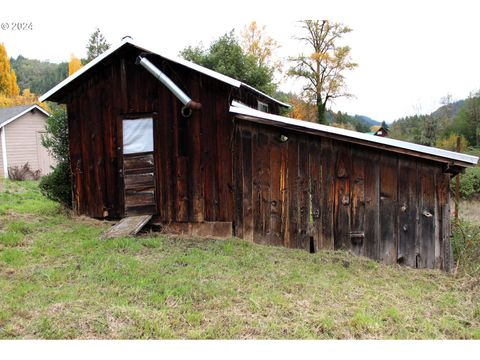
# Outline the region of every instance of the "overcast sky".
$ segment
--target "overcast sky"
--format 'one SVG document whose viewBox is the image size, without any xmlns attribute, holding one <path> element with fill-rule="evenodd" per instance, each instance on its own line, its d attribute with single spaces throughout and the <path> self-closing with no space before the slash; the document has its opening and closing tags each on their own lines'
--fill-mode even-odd
<svg viewBox="0 0 480 360">
<path fill-rule="evenodd" d="M 140 0 L 120 1 L 42 1 L 18 0 L 4 3 L 0 12 L 0 25 L 8 24 L 9 29 L 0 31 L 0 41 L 5 44 L 9 56 L 15 57 L 20 54 L 26 57 L 56 62 L 67 61 L 71 53 L 83 58 L 86 52 L 85 46 L 89 36 L 98 25 L 110 43 L 115 43 L 128 34 L 145 47 L 151 44 L 157 49 L 161 48 L 166 55 L 175 55 L 187 45 L 207 44 L 233 28 L 241 29 L 252 20 L 267 26 L 267 33 L 282 45 L 276 55 L 282 59 L 301 52 L 303 47 L 291 37 L 299 31 L 296 21 L 303 18 L 326 19 L 344 23 L 354 30 L 343 39 L 351 47 L 353 60 L 359 64 L 358 68 L 347 75 L 347 85 L 354 98 L 337 101 L 331 108 L 345 113 L 366 115 L 378 120 L 392 121 L 403 116 L 434 111 L 440 104 L 440 99 L 450 93 L 454 100 L 467 97 L 469 92 L 480 88 L 480 28 L 478 19 L 480 12 L 474 1 L 407 1 L 317 1 L 302 0 L 280 1 L 241 0 L 233 1 L 204 1 L 181 0 L 165 2 Z M 31 22 L 34 30 L 16 31 L 11 29 L 13 22 Z M 297 90 L 302 86 L 299 82 L 287 81 L 279 84 L 282 91 Z"/>
</svg>

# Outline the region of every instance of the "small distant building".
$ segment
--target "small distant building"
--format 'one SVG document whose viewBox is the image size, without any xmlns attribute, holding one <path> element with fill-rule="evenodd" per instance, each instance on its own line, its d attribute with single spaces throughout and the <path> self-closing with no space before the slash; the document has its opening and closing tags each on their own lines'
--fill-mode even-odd
<svg viewBox="0 0 480 360">
<path fill-rule="evenodd" d="M 46 120 L 50 115 L 49 113 L 36 104 L 30 104 L 4 108 L 0 108 L 0 177 L 8 178 L 8 168 L 16 166 L 23 166 L 27 161 L 32 171 L 40 170 L 40 175 L 45 175 L 51 171 L 51 165 L 54 165 L 54 160 L 42 144 L 41 139 L 45 131 Z"/>
<path fill-rule="evenodd" d="M 388 137 L 388 128 L 384 126 L 380 125 L 375 125 L 370 128 L 371 131 L 367 133 L 369 134 L 382 137 Z"/>
</svg>

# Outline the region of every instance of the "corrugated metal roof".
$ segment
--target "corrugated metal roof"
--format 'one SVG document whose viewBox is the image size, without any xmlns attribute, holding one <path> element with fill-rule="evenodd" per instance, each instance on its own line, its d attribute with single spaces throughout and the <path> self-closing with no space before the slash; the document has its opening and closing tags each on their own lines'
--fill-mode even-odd
<svg viewBox="0 0 480 360">
<path fill-rule="evenodd" d="M 143 51 L 157 55 L 163 58 L 181 65 L 230 85 L 237 88 L 243 86 L 259 94 L 276 102 L 280 105 L 286 107 L 290 107 L 290 105 L 277 100 L 247 84 L 194 63 L 177 57 L 168 56 L 154 50 L 150 50 L 135 43 L 131 40 L 127 39 L 112 47 L 96 58 L 70 76 L 58 84 L 39 98 L 42 102 L 47 100 L 54 94 L 71 82 L 98 64 L 124 46 L 129 45 L 133 46 Z"/>
<path fill-rule="evenodd" d="M 36 104 L 32 104 L 28 105 L 22 105 L 4 108 L 0 108 L 0 128 L 13 121 L 33 109 L 37 109 L 42 112 L 46 115 L 49 116 L 48 112 L 47 112 Z"/>
<path fill-rule="evenodd" d="M 368 134 L 305 121 L 284 117 L 263 112 L 243 106 L 239 106 L 234 102 L 230 108 L 230 112 L 237 115 L 243 115 L 248 120 L 271 124 L 272 125 L 282 127 L 292 127 L 299 131 L 307 131 L 312 133 L 325 134 L 330 134 L 346 138 L 345 141 L 352 140 L 360 140 L 366 145 L 371 144 L 371 146 L 382 147 L 388 146 L 394 148 L 403 149 L 418 153 L 420 157 L 422 154 L 461 162 L 470 165 L 476 165 L 479 159 L 478 157 L 417 144 Z"/>
</svg>

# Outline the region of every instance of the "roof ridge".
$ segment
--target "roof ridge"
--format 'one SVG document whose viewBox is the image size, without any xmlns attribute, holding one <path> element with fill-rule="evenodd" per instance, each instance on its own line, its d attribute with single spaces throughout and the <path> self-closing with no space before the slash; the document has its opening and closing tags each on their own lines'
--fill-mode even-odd
<svg viewBox="0 0 480 360">
<path fill-rule="evenodd" d="M 233 78 L 210 69 L 203 66 L 176 56 L 169 56 L 155 50 L 150 50 L 131 40 L 126 39 L 112 47 L 61 82 L 38 98 L 42 102 L 48 100 L 51 96 L 80 76 L 117 51 L 123 46 L 128 44 L 142 50 L 156 55 L 168 60 L 187 67 L 195 71 L 199 72 L 235 87 L 239 88 L 243 86 L 263 96 L 268 98 L 282 106 L 287 107 L 291 107 L 290 105 L 280 101 L 247 84 Z"/>
</svg>

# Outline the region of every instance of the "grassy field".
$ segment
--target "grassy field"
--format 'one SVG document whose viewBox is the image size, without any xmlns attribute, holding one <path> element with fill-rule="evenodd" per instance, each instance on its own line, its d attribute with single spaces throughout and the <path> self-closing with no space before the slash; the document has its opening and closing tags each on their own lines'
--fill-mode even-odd
<svg viewBox="0 0 480 360">
<path fill-rule="evenodd" d="M 480 338 L 480 279 L 464 274 L 449 275 L 436 271 L 389 267 L 342 252 L 321 252 L 316 254 L 276 247 L 261 246 L 236 239 L 225 241 L 169 237 L 155 234 L 145 234 L 138 238 L 125 238 L 105 241 L 98 238 L 110 224 L 72 216 L 41 196 L 34 182 L 5 182 L 0 190 L 0 338 L 86 339 L 151 338 L 231 339 L 270 338 L 281 339 L 384 338 L 421 339 Z"/>
</svg>

